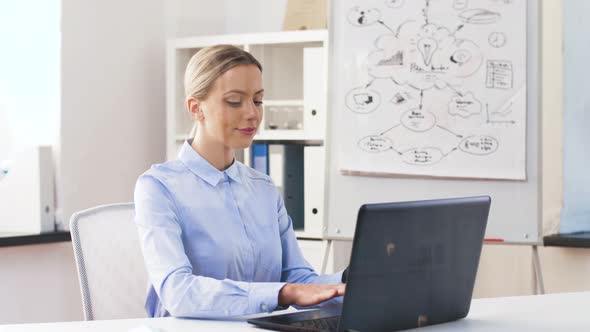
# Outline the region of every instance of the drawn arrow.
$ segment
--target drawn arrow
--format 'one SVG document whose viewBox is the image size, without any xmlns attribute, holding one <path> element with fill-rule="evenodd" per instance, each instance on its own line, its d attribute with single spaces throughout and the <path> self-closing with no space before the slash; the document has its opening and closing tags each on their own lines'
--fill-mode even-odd
<svg viewBox="0 0 590 332">
<path fill-rule="evenodd" d="M 420 90 L 420 100 L 419 109 L 422 110 L 423 106 L 423 94 L 424 90 Z"/>
<path fill-rule="evenodd" d="M 465 26 L 462 24 L 458 26 L 450 35 L 453 36 Z"/>
<path fill-rule="evenodd" d="M 459 149 L 457 148 L 459 147 L 456 147 L 454 148 L 447 153 L 442 156 L 445 157 L 449 155 L 453 152 Z"/>
<path fill-rule="evenodd" d="M 436 126 L 439 127 L 439 128 L 448 132 L 459 138 L 463 138 L 463 136 L 455 133 L 452 131 L 446 128 L 439 125 Z"/>
<path fill-rule="evenodd" d="M 421 91 L 422 90 L 411 85 L 407 85 L 407 87 L 411 88 L 417 91 Z M 398 85 L 401 85 L 397 83 L 398 82 L 392 81 Z"/>
<path fill-rule="evenodd" d="M 393 77 L 390 77 L 390 81 L 396 85 L 400 86 L 398 85 L 401 85 L 396 81 L 395 80 Z"/>
<path fill-rule="evenodd" d="M 376 21 L 383 26 L 395 35 L 397 36 L 397 33 L 390 27 L 382 21 L 380 20 Z"/>
<path fill-rule="evenodd" d="M 462 97 L 465 95 L 453 87 L 449 85 L 447 85 L 449 88 L 450 89 L 456 93 L 461 97 Z"/>
<path fill-rule="evenodd" d="M 511 120 L 506 120 L 504 121 L 500 120 L 492 120 L 487 123 L 498 124 L 515 124 L 516 122 L 517 121 Z"/>
<path fill-rule="evenodd" d="M 490 116 L 489 107 L 488 103 L 486 103 L 486 116 L 487 118 L 486 123 L 491 124 L 514 124 L 517 123 L 513 120 L 490 120 Z"/>
<path fill-rule="evenodd" d="M 397 150 L 393 147 L 390 148 L 390 149 L 395 152 L 399 154 L 397 155 L 403 155 L 403 153 Z"/>
<path fill-rule="evenodd" d="M 497 115 L 504 116 L 511 112 L 512 110 L 513 102 L 509 102 L 511 103 L 506 107 L 504 107 L 504 109 L 500 111 L 493 112 L 490 114 L 494 115 Z"/>
<path fill-rule="evenodd" d="M 381 136 L 390 131 L 400 126 L 400 124 L 398 124 L 394 126 L 379 134 L 379 136 Z"/>
<path fill-rule="evenodd" d="M 428 12 L 429 10 L 430 0 L 425 0 L 426 4 L 424 9 L 423 10 L 423 15 L 425 20 L 425 24 L 428 25 L 429 23 Z"/>
</svg>

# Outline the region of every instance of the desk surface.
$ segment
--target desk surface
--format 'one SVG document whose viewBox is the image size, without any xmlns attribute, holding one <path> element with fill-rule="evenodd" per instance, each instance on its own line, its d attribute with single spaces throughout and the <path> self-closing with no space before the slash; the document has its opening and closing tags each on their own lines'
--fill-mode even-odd
<svg viewBox="0 0 590 332">
<path fill-rule="evenodd" d="M 590 331 L 590 317 L 588 313 L 588 303 L 590 303 L 590 292 L 499 298 L 474 300 L 468 317 L 459 321 L 427 327 L 411 331 L 431 332 L 470 331 L 566 331 Z M 251 326 L 242 319 L 231 321 L 199 320 L 167 318 L 137 319 L 102 321 L 12 325 L 0 326 L 0 332 L 28 332 L 43 331 L 48 332 L 93 331 L 126 332 L 143 325 L 159 329 L 163 332 L 204 331 L 265 331 Z"/>
<path fill-rule="evenodd" d="M 575 248 L 590 248 L 590 232 L 577 232 L 575 233 L 571 233 L 557 234 L 549 235 L 544 237 L 544 245 L 547 246 L 572 247 Z"/>
</svg>

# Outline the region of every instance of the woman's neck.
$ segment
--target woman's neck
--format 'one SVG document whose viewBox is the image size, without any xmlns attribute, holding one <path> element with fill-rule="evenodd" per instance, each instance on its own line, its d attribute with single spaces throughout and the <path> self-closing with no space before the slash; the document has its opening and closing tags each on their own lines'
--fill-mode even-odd
<svg viewBox="0 0 590 332">
<path fill-rule="evenodd" d="M 199 153 L 199 155 L 209 162 L 213 166 L 220 171 L 224 171 L 232 165 L 234 161 L 234 151 L 226 146 L 205 137 L 197 131 L 197 133 L 191 144 L 192 148 Z"/>
</svg>

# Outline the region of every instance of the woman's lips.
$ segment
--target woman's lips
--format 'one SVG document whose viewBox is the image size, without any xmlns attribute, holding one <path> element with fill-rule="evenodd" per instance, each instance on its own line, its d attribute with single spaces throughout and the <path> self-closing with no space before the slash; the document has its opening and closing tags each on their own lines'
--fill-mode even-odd
<svg viewBox="0 0 590 332">
<path fill-rule="evenodd" d="M 246 135 L 252 136 L 253 135 L 256 133 L 256 128 L 252 127 L 247 127 L 249 128 L 238 128 L 238 131 L 243 134 Z"/>
</svg>

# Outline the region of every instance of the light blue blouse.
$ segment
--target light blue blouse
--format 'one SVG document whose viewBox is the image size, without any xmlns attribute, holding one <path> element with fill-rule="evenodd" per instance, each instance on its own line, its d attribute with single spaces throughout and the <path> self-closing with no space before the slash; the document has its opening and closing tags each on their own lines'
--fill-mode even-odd
<svg viewBox="0 0 590 332">
<path fill-rule="evenodd" d="M 269 176 L 258 172 L 236 161 L 223 172 L 216 169 L 197 153 L 187 140 L 182 147 L 176 160 L 153 166 L 138 178 L 135 190 L 136 223 L 150 283 L 145 306 L 149 316 L 155 317 L 172 315 L 178 317 L 220 317 L 273 311 L 277 308 L 278 294 L 285 283 L 337 284 L 341 282 L 342 272 L 329 275 L 318 275 L 302 256 L 292 226 L 292 222 L 286 211 L 283 200 Z"/>
</svg>

